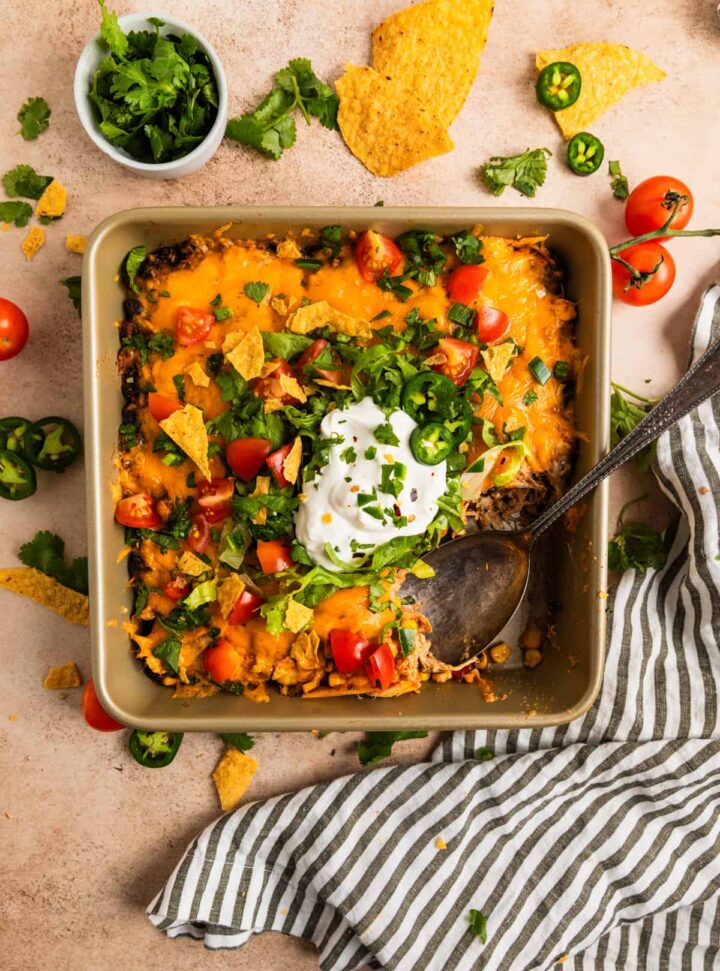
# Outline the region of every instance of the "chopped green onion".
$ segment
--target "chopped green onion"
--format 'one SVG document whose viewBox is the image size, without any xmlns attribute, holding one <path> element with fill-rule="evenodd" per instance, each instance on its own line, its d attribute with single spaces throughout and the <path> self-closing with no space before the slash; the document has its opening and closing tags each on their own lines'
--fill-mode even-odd
<svg viewBox="0 0 720 971">
<path fill-rule="evenodd" d="M 552 372 L 550 370 L 540 357 L 536 356 L 529 362 L 528 367 L 538 383 L 541 385 L 545 385 L 552 376 Z"/>
</svg>

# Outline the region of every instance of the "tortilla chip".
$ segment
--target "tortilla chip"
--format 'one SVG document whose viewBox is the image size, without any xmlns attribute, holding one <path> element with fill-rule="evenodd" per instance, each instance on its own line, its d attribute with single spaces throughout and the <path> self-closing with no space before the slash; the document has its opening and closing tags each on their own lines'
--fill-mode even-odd
<svg viewBox="0 0 720 971">
<path fill-rule="evenodd" d="M 197 682 L 193 684 L 178 683 L 172 695 L 172 699 L 188 699 L 197 698 L 199 699 L 213 696 L 220 692 L 219 686 L 205 682 Z"/>
<path fill-rule="evenodd" d="M 210 378 L 209 377 L 201 365 L 196 361 L 195 361 L 185 368 L 185 374 L 188 375 L 195 386 L 205 388 L 209 386 L 210 382 Z"/>
<path fill-rule="evenodd" d="M 258 767 L 258 762 L 233 747 L 228 747 L 214 771 L 212 776 L 215 784 L 223 811 L 229 811 L 235 809 L 250 785 L 253 776 Z"/>
<path fill-rule="evenodd" d="M 313 378 L 313 384 L 323 387 L 327 387 L 339 390 L 352 390 L 352 386 L 324 379 L 319 379 Z"/>
<path fill-rule="evenodd" d="M 319 654 L 320 642 L 318 634 L 314 631 L 299 633 L 293 642 L 290 652 L 291 658 L 297 663 L 298 667 L 307 670 L 312 670 L 322 666 L 322 661 Z"/>
<path fill-rule="evenodd" d="M 455 146 L 444 125 L 429 106 L 422 102 L 399 82 L 388 79 L 370 68 L 348 65 L 345 74 L 335 83 L 339 98 L 338 125 L 348 148 L 373 175 L 392 176 L 428 159 L 451 151 Z"/>
<path fill-rule="evenodd" d="M 200 576 L 210 570 L 211 566 L 206 563 L 192 552 L 188 550 L 183 553 L 178 563 L 178 569 L 187 576 L 196 577 Z"/>
<path fill-rule="evenodd" d="M 273 297 L 270 302 L 270 305 L 273 310 L 281 316 L 287 316 L 289 309 L 289 305 L 286 299 L 279 297 Z"/>
<path fill-rule="evenodd" d="M 217 598 L 221 614 L 223 618 L 229 617 L 238 599 L 245 589 L 246 584 L 237 573 L 232 573 L 219 585 Z"/>
<path fill-rule="evenodd" d="M 507 370 L 511 360 L 515 354 L 517 348 L 515 344 L 509 341 L 489 347 L 481 352 L 482 358 L 488 373 L 495 384 L 498 384 Z"/>
<path fill-rule="evenodd" d="M 83 680 L 80 670 L 75 662 L 69 662 L 62 665 L 50 669 L 47 674 L 43 682 L 43 687 L 47 689 L 65 689 L 82 686 Z"/>
<path fill-rule="evenodd" d="M 363 319 L 350 316 L 334 308 L 326 301 L 318 301 L 297 309 L 289 319 L 289 328 L 293 333 L 306 334 L 317 329 L 327 326 L 334 332 L 356 337 L 367 338 L 371 336 L 373 332 L 370 323 Z"/>
<path fill-rule="evenodd" d="M 286 239 L 278 244 L 277 249 L 277 256 L 282 259 L 289 259 L 294 260 L 302 257 L 302 255 L 300 250 L 295 241 L 290 239 Z"/>
<path fill-rule="evenodd" d="M 44 191 L 37 202 L 34 214 L 37 217 L 48 217 L 54 219 L 59 218 L 64 214 L 67 200 L 67 190 L 56 180 L 52 180 Z"/>
<path fill-rule="evenodd" d="M 287 375 L 283 373 L 279 378 L 279 384 L 282 391 L 287 395 L 297 400 L 298 402 L 303 403 L 307 401 L 307 396 L 302 388 L 296 378 Z"/>
<path fill-rule="evenodd" d="M 300 468 L 302 456 L 302 444 L 300 436 L 297 436 L 290 450 L 283 463 L 283 475 L 289 483 L 294 484 L 297 480 Z"/>
<path fill-rule="evenodd" d="M 553 114 L 564 137 L 568 139 L 578 132 L 586 130 L 607 110 L 622 99 L 633 88 L 661 80 L 665 77 L 665 73 L 643 54 L 625 45 L 601 42 L 588 42 L 561 49 L 541 51 L 536 54 L 536 67 L 539 71 L 549 64 L 559 60 L 573 63 L 580 72 L 582 80 L 581 94 L 575 104 Z"/>
<path fill-rule="evenodd" d="M 32 260 L 39 250 L 45 244 L 46 238 L 45 233 L 43 229 L 39 227 L 32 227 L 21 244 L 21 249 L 23 253 L 28 261 Z"/>
<path fill-rule="evenodd" d="M 403 9 L 388 17 L 373 32 L 373 65 L 376 71 L 412 92 L 437 118 L 442 125 L 449 126 L 458 114 L 475 80 L 493 12 L 493 0 L 431 0 L 425 3 Z"/>
<path fill-rule="evenodd" d="M 187 403 L 182 409 L 175 412 L 167 418 L 158 422 L 161 428 L 185 453 L 197 466 L 205 479 L 209 481 L 211 477 L 208 455 L 208 437 L 203 418 L 203 410 Z"/>
<path fill-rule="evenodd" d="M 255 327 L 246 333 L 236 331 L 228 334 L 223 343 L 223 352 L 226 358 L 244 379 L 249 381 L 261 375 L 264 361 L 264 346 L 259 328 Z"/>
<path fill-rule="evenodd" d="M 314 615 L 313 609 L 305 606 L 290 598 L 287 605 L 285 613 L 284 624 L 286 628 L 294 633 L 298 633 L 310 623 L 312 622 Z"/>
<path fill-rule="evenodd" d="M 49 608 L 70 622 L 81 625 L 87 625 L 89 621 L 88 596 L 64 586 L 54 579 L 33 568 L 21 567 L 0 570 L 0 588 L 4 588 L 33 600 L 38 603 Z"/>
<path fill-rule="evenodd" d="M 87 236 L 70 234 L 66 236 L 65 244 L 67 251 L 73 253 L 80 255 L 84 254 L 87 240 Z"/>
</svg>

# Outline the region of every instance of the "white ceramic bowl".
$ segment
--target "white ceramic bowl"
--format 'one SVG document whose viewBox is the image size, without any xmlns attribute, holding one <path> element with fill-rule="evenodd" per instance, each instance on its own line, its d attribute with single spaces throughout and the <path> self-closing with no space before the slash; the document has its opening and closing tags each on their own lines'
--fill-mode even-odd
<svg viewBox="0 0 720 971">
<path fill-rule="evenodd" d="M 182 20 L 163 14 L 130 14 L 119 18 L 119 24 L 125 33 L 134 30 L 154 30 L 153 25 L 148 22 L 148 16 L 154 16 L 165 22 L 160 33 L 191 34 L 209 58 L 218 88 L 218 110 L 216 119 L 211 129 L 203 141 L 185 156 L 169 162 L 149 163 L 137 161 L 124 151 L 108 142 L 100 131 L 97 115 L 88 95 L 91 80 L 99 64 L 107 54 L 107 50 L 101 42 L 99 32 L 85 47 L 78 60 L 74 78 L 74 97 L 77 111 L 84 128 L 90 138 L 104 153 L 124 167 L 143 176 L 156 179 L 176 179 L 198 170 L 214 155 L 223 138 L 227 121 L 227 86 L 225 74 L 217 53 L 205 37 L 194 28 Z"/>
</svg>

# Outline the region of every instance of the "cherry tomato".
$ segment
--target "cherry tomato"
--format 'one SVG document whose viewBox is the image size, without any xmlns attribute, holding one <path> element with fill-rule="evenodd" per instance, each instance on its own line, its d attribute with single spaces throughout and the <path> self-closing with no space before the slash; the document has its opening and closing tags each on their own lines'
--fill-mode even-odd
<svg viewBox="0 0 720 971">
<path fill-rule="evenodd" d="M 328 341 L 321 338 L 314 341 L 302 354 L 297 363 L 297 367 L 301 370 L 307 366 L 312 365 L 328 345 Z M 313 368 L 313 375 L 325 380 L 338 384 L 342 383 L 343 374 L 337 354 L 333 350 L 332 355 L 334 362 L 338 367 L 333 369 Z"/>
<path fill-rule="evenodd" d="M 270 574 L 282 571 L 291 567 L 293 563 L 291 556 L 289 544 L 279 539 L 264 541 L 257 541 L 257 555 L 262 569 L 265 574 Z"/>
<path fill-rule="evenodd" d="M 163 586 L 163 593 L 169 598 L 174 601 L 178 601 L 187 596 L 191 588 L 191 584 L 184 578 L 180 576 L 170 581 Z"/>
<path fill-rule="evenodd" d="M 375 651 L 366 658 L 365 665 L 366 675 L 374 688 L 386 689 L 392 684 L 395 671 L 395 663 L 391 648 L 387 642 L 383 642 Z"/>
<path fill-rule="evenodd" d="M 286 478 L 283 471 L 285 460 L 292 447 L 291 442 L 272 453 L 267 458 L 267 464 L 278 484 L 282 488 L 290 484 Z"/>
<path fill-rule="evenodd" d="M 230 442 L 226 448 L 226 459 L 234 473 L 241 479 L 247 482 L 254 478 L 264 463 L 271 450 L 271 444 L 269 440 L 261 438 L 241 438 Z"/>
<path fill-rule="evenodd" d="M 440 338 L 437 347 L 437 351 L 445 356 L 445 363 L 433 365 L 433 369 L 445 375 L 457 386 L 463 385 L 467 380 L 476 364 L 479 352 L 479 348 L 473 344 L 453 338 Z"/>
<path fill-rule="evenodd" d="M 361 277 L 368 282 L 376 282 L 384 273 L 386 269 L 391 276 L 402 261 L 402 253 L 396 244 L 390 239 L 372 230 L 367 230 L 358 238 L 355 248 L 355 258 Z"/>
<path fill-rule="evenodd" d="M 639 236 L 662 227 L 670 214 L 672 207 L 666 208 L 663 204 L 666 192 L 671 191 L 688 197 L 687 202 L 682 203 L 671 225 L 672 229 L 684 229 L 693 214 L 694 202 L 690 189 L 684 182 L 669 176 L 657 176 L 645 180 L 635 187 L 627 200 L 625 212 L 625 221 L 628 229 L 633 236 Z"/>
<path fill-rule="evenodd" d="M 446 289 L 451 300 L 468 305 L 475 299 L 481 290 L 489 271 L 480 265 L 461 265 L 454 269 L 449 276 Z"/>
<path fill-rule="evenodd" d="M 509 329 L 510 323 L 508 316 L 502 311 L 490 306 L 483 306 L 478 309 L 477 320 L 477 331 L 479 340 L 487 344 L 491 344 L 499 340 L 504 337 Z"/>
<path fill-rule="evenodd" d="M 132 528 L 144 528 L 153 529 L 161 525 L 163 521 L 158 511 L 155 501 L 148 494 L 140 493 L 121 499 L 116 506 L 115 518 L 121 525 Z"/>
<path fill-rule="evenodd" d="M 0 361 L 8 360 L 21 352 L 27 341 L 29 333 L 29 324 L 26 316 L 19 306 L 7 299 L 0 297 Z"/>
<path fill-rule="evenodd" d="M 247 623 L 254 616 L 258 614 L 261 606 L 264 602 L 263 598 L 253 593 L 252 591 L 245 589 L 238 598 L 229 616 L 229 624 L 234 625 Z"/>
<path fill-rule="evenodd" d="M 82 713 L 88 725 L 95 730 L 103 732 L 111 732 L 120 730 L 126 727 L 114 719 L 103 709 L 96 694 L 92 677 L 86 683 L 83 689 L 81 700 Z"/>
<path fill-rule="evenodd" d="M 207 338 L 215 322 L 214 314 L 201 310 L 189 307 L 180 307 L 177 312 L 175 327 L 175 334 L 177 342 L 181 345 L 188 346 Z"/>
<path fill-rule="evenodd" d="M 670 290 L 675 278 L 675 263 L 669 251 L 654 240 L 628 248 L 619 253 L 621 257 L 641 272 L 651 271 L 662 259 L 662 265 L 646 284 L 639 288 L 632 286 L 628 289 L 625 289 L 631 277 L 629 271 L 613 260 L 612 264 L 613 290 L 614 296 L 619 300 L 630 305 L 641 306 L 652 304 L 661 298 Z"/>
<path fill-rule="evenodd" d="M 373 645 L 359 634 L 345 629 L 335 628 L 330 631 L 329 640 L 334 662 L 337 669 L 341 674 L 351 674 L 361 669 L 366 659 L 375 649 Z"/>
<path fill-rule="evenodd" d="M 216 509 L 228 505 L 234 493 L 234 481 L 230 478 L 213 478 L 208 482 L 206 481 L 201 483 L 198 488 L 198 502 L 207 516 L 207 510 Z"/>
<path fill-rule="evenodd" d="M 287 405 L 299 400 L 284 389 L 280 382 L 280 376 L 296 378 L 294 370 L 283 358 L 273 358 L 268 364 L 274 365 L 273 370 L 256 381 L 253 391 L 256 395 L 265 399 L 276 399 Z"/>
<path fill-rule="evenodd" d="M 220 638 L 214 646 L 206 649 L 203 655 L 203 662 L 205 670 L 212 680 L 218 683 L 241 680 L 243 669 L 243 661 L 233 644 L 224 638 Z"/>
<path fill-rule="evenodd" d="M 149 392 L 148 397 L 148 405 L 151 416 L 159 422 L 167 418 L 175 412 L 182 409 L 183 406 L 177 398 L 160 394 L 156 392 Z"/>
<path fill-rule="evenodd" d="M 209 521 L 203 513 L 193 516 L 192 524 L 186 540 L 187 544 L 191 551 L 199 554 L 205 552 L 209 544 L 211 536 Z"/>
<path fill-rule="evenodd" d="M 231 516 L 232 510 L 230 503 L 226 503 L 226 504 L 204 510 L 204 515 L 207 522 L 212 525 L 219 523 Z"/>
</svg>

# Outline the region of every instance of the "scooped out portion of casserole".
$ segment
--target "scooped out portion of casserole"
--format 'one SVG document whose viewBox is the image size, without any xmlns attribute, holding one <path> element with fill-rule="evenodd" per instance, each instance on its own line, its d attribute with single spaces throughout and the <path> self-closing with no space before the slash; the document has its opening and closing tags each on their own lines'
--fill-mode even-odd
<svg viewBox="0 0 720 971">
<path fill-rule="evenodd" d="M 269 701 L 269 688 L 306 698 L 364 694 L 387 698 L 419 690 L 424 680 L 448 680 L 450 671 L 433 656 L 430 625 L 401 589 L 405 574 L 428 575 L 423 555 L 472 521 L 493 529 L 525 524 L 562 491 L 574 451 L 573 391 L 582 363 L 573 342 L 574 305 L 562 296 L 561 276 L 543 238 L 505 239 L 466 230 L 444 238 L 424 230 L 407 231 L 393 240 L 375 232 L 331 226 L 282 238 L 230 239 L 220 230 L 209 237 L 192 236 L 148 255 L 139 247 L 126 260 L 127 294 L 118 361 L 125 403 L 119 432 L 117 521 L 126 531 L 135 603 L 129 635 L 148 673 L 184 698 L 229 690 L 254 701 Z"/>
</svg>

